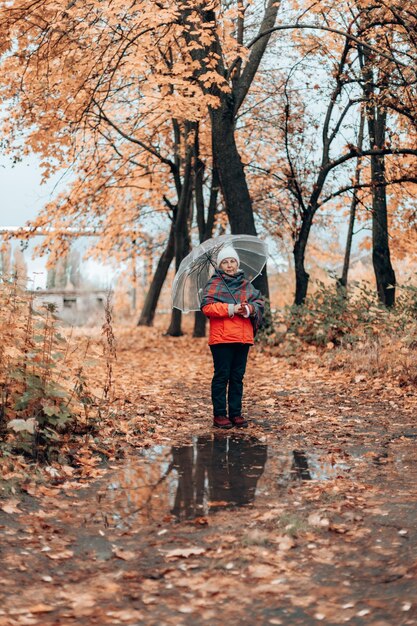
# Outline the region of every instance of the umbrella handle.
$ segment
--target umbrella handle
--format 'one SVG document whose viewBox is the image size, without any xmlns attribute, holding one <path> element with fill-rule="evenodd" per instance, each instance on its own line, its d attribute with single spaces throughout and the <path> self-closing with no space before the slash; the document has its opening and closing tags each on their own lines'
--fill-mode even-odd
<svg viewBox="0 0 417 626">
<path fill-rule="evenodd" d="M 220 274 L 221 277 L 226 287 L 226 288 L 233 299 L 235 304 L 239 304 L 238 303 L 232 292 L 230 290 L 223 276 L 223 275 Z M 217 269 L 209 254 L 206 251 L 206 255 L 210 263 L 214 268 L 215 269 Z"/>
</svg>

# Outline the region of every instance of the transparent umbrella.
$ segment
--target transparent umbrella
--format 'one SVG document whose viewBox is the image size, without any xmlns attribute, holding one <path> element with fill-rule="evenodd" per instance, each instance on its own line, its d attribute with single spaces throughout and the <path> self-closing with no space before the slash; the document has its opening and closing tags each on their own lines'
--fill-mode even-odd
<svg viewBox="0 0 417 626">
<path fill-rule="evenodd" d="M 223 235 L 218 237 L 209 239 L 193 249 L 189 255 L 183 259 L 174 279 L 172 290 L 172 306 L 186 313 L 192 311 L 199 310 L 204 288 L 215 269 L 217 256 L 221 249 L 226 246 L 233 246 L 239 256 L 240 262 L 240 267 L 249 281 L 253 281 L 261 272 L 266 263 L 268 255 L 268 248 L 266 243 L 257 237 L 249 235 Z"/>
</svg>

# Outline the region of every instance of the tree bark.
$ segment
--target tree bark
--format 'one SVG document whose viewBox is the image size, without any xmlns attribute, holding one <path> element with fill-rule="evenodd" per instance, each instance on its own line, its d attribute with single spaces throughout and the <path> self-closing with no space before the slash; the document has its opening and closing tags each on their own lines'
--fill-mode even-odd
<svg viewBox="0 0 417 626">
<path fill-rule="evenodd" d="M 165 334 L 174 337 L 178 337 L 183 335 L 182 328 L 182 313 L 179 309 L 173 308 L 171 314 L 171 318 L 169 327 Z"/>
<path fill-rule="evenodd" d="M 224 100 L 219 108 L 211 110 L 213 152 L 219 177 L 220 186 L 231 228 L 233 234 L 242 234 L 257 235 L 251 200 L 241 159 L 236 145 L 235 136 L 233 108 L 233 101 L 229 94 Z"/>
<path fill-rule="evenodd" d="M 307 294 L 309 279 L 309 275 L 305 269 L 305 252 L 311 228 L 312 220 L 313 215 L 309 214 L 302 223 L 300 231 L 294 245 L 293 251 L 295 271 L 295 277 L 296 285 L 294 303 L 296 305 L 302 305 L 304 302 Z"/>
<path fill-rule="evenodd" d="M 206 331 L 207 319 L 205 315 L 200 311 L 195 312 L 194 322 L 193 337 L 198 338 L 202 338 L 206 336 Z"/>
<path fill-rule="evenodd" d="M 211 110 L 213 154 L 219 177 L 220 186 L 231 229 L 232 234 L 242 234 L 257 235 L 254 218 L 253 207 L 242 162 L 236 144 L 234 122 L 234 107 L 233 100 L 230 95 L 225 95 L 220 108 Z M 265 297 L 269 298 L 269 291 L 266 267 L 257 280 L 256 285 Z"/>
<path fill-rule="evenodd" d="M 197 219 L 200 242 L 206 241 L 212 236 L 216 211 L 219 188 L 219 182 L 216 168 L 213 165 L 212 172 L 210 194 L 207 211 L 207 218 L 205 215 L 205 210 L 203 192 L 203 178 L 204 164 L 197 158 L 195 164 L 196 171 L 195 180 L 195 187 L 197 214 Z M 200 338 L 205 337 L 206 333 L 207 319 L 205 315 L 199 311 L 195 311 L 193 337 Z M 196 149 L 198 152 L 198 144 Z"/>
<path fill-rule="evenodd" d="M 385 179 L 385 159 L 383 155 L 382 157 L 371 157 L 371 171 L 372 181 L 375 185 L 372 195 L 372 257 L 377 286 L 378 297 L 381 303 L 388 307 L 394 306 L 395 302 L 395 290 L 396 280 L 395 273 L 391 264 L 389 242 L 386 192 Z M 380 125 L 385 125 L 385 121 L 379 119 L 377 122 L 377 129 L 382 130 Z"/>
<path fill-rule="evenodd" d="M 338 286 L 342 287 L 343 289 L 347 289 L 348 277 L 348 273 L 350 264 L 350 260 L 353 237 L 354 226 L 356 215 L 356 211 L 358 200 L 356 191 L 354 191 L 350 207 L 349 220 L 348 231 L 347 235 L 345 251 L 343 268 L 341 277 L 338 280 Z"/>
<path fill-rule="evenodd" d="M 342 274 L 338 281 L 338 285 L 344 289 L 347 288 L 352 244 L 353 238 L 354 227 L 356 216 L 356 211 L 358 203 L 357 189 L 353 189 L 353 195 L 350 207 L 348 231 L 347 236 L 344 259 Z M 362 151 L 363 145 L 364 125 L 365 117 L 362 111 L 361 115 L 357 143 L 359 151 Z M 361 167 L 362 161 L 360 157 L 358 157 L 355 170 L 354 185 L 359 186 L 360 182 Z"/>
<path fill-rule="evenodd" d="M 386 190 L 385 155 L 371 155 L 372 205 L 372 257 L 379 301 L 387 307 L 392 307 L 395 303 L 395 290 L 396 280 L 390 257 L 388 226 L 388 216 Z M 370 149 L 379 149 L 384 147 L 386 135 L 387 110 L 381 107 L 375 100 L 375 86 L 374 69 L 368 51 L 364 49 L 362 53 L 365 61 L 363 69 L 364 83 L 364 91 L 367 99 L 366 104 L 367 121 L 370 145 Z"/>
<path fill-rule="evenodd" d="M 173 258 L 175 249 L 174 244 L 174 222 L 172 222 L 167 244 L 165 250 L 160 258 L 150 286 L 147 293 L 141 314 L 138 322 L 138 326 L 152 326 L 153 324 L 155 314 L 157 305 L 163 285 Z"/>
<path fill-rule="evenodd" d="M 176 271 L 178 271 L 181 262 L 190 251 L 190 245 L 188 224 L 188 220 L 193 188 L 193 182 L 192 157 L 193 157 L 192 148 L 187 144 L 188 134 L 194 128 L 193 124 L 187 123 L 184 131 L 185 137 L 185 144 L 187 145 L 183 181 L 174 227 L 174 235 L 175 257 Z M 182 314 L 178 309 L 172 309 L 171 321 L 168 329 L 166 335 L 177 337 L 183 334 L 181 326 Z"/>
<path fill-rule="evenodd" d="M 212 40 L 209 45 L 204 44 L 203 48 L 196 46 L 192 52 L 193 58 L 201 63 L 200 75 L 205 73 L 205 58 L 216 58 L 216 72 L 227 80 L 231 91 L 226 91 L 215 85 L 208 87 L 203 81 L 201 85 L 203 92 L 218 97 L 219 106 L 209 108 L 212 127 L 212 144 L 213 160 L 219 176 L 220 186 L 231 228 L 232 234 L 242 234 L 257 235 L 254 219 L 253 209 L 243 165 L 236 145 L 235 132 L 236 115 L 248 92 L 261 62 L 271 36 L 270 30 L 274 25 L 280 4 L 280 0 L 268 0 L 259 29 L 259 33 L 269 33 L 259 38 L 252 47 L 246 65 L 242 68 L 241 57 L 227 70 L 222 48 L 217 32 L 216 13 L 212 5 L 201 2 L 199 7 L 202 23 L 207 25 L 212 34 Z M 266 297 L 269 297 L 266 269 L 257 280 L 258 287 Z M 190 11 L 188 4 L 184 3 L 183 18 L 185 23 L 189 20 Z M 195 30 L 191 21 L 191 28 L 187 36 L 190 42 L 199 37 L 190 33 Z M 239 27 L 242 34 L 244 26 L 242 20 Z"/>
</svg>

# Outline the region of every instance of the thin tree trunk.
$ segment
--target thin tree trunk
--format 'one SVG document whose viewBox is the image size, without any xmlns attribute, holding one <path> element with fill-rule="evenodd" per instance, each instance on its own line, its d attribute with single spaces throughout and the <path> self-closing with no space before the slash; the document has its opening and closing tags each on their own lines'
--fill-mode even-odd
<svg viewBox="0 0 417 626">
<path fill-rule="evenodd" d="M 305 217 L 293 249 L 294 262 L 295 268 L 295 276 L 296 284 L 294 304 L 296 305 L 300 305 L 304 303 L 307 294 L 309 279 L 309 275 L 305 269 L 305 252 L 311 228 L 312 220 L 313 216 L 310 211 Z"/>
<path fill-rule="evenodd" d="M 200 242 L 206 241 L 212 236 L 216 211 L 219 188 L 219 182 L 216 168 L 213 166 L 209 203 L 207 213 L 207 219 L 205 219 L 204 208 L 202 167 L 197 160 L 196 167 L 200 167 L 196 172 L 195 183 L 198 229 L 199 227 Z M 195 314 L 193 336 L 197 338 L 205 337 L 206 333 L 207 317 L 202 313 L 196 310 Z"/>
<path fill-rule="evenodd" d="M 395 290 L 396 280 L 390 257 L 386 193 L 385 180 L 385 161 L 384 157 L 376 157 L 371 157 L 371 163 L 372 181 L 375 185 L 373 189 L 372 208 L 372 242 L 373 250 L 372 257 L 377 286 L 378 296 L 381 303 L 388 307 L 394 306 L 395 302 Z"/>
<path fill-rule="evenodd" d="M 173 222 L 170 229 L 167 245 L 162 255 L 159 260 L 156 270 L 146 296 L 140 317 L 138 322 L 138 326 L 152 326 L 159 297 L 174 255 L 174 222 Z"/>
<path fill-rule="evenodd" d="M 385 159 L 384 155 L 371 155 L 372 204 L 372 256 L 377 288 L 378 300 L 389 308 L 395 304 L 395 290 L 396 280 L 390 257 L 386 188 Z M 363 49 L 362 53 L 365 60 L 363 72 L 364 78 L 364 91 L 367 97 L 366 109 L 368 129 L 371 149 L 381 148 L 385 145 L 387 111 L 374 102 L 374 70 L 367 50 Z"/>
<path fill-rule="evenodd" d="M 175 254 L 176 271 L 178 271 L 181 262 L 190 251 L 190 245 L 188 223 L 189 211 L 192 198 L 193 182 L 192 157 L 192 149 L 188 145 L 185 160 L 185 164 L 183 181 L 174 228 Z M 177 337 L 182 335 L 181 321 L 182 319 L 181 311 L 173 308 L 172 312 L 170 325 L 166 333 L 167 335 Z M 187 122 L 185 133 L 185 141 L 186 143 L 189 132 L 196 126 Z"/>
<path fill-rule="evenodd" d="M 193 337 L 198 338 L 202 338 L 206 336 L 206 331 L 207 319 L 205 315 L 200 311 L 195 312 L 194 322 Z"/>
<path fill-rule="evenodd" d="M 178 337 L 183 335 L 182 328 L 182 313 L 179 309 L 173 308 L 171 314 L 171 318 L 169 327 L 165 334 L 174 337 Z"/>
<path fill-rule="evenodd" d="M 348 274 L 350 263 L 351 251 L 353 238 L 353 234 L 356 215 L 356 209 L 358 204 L 358 200 L 357 195 L 355 191 L 351 201 L 349 217 L 349 222 L 346 243 L 345 251 L 343 268 L 341 277 L 338 280 L 338 286 L 342 287 L 343 289 L 347 289 L 348 278 Z"/>
<path fill-rule="evenodd" d="M 350 207 L 348 231 L 347 236 L 344 259 L 342 274 L 338 281 L 338 285 L 345 289 L 347 288 L 352 244 L 353 238 L 354 227 L 356 216 L 356 211 L 358 203 L 358 193 L 357 189 L 354 189 Z M 363 111 L 361 114 L 357 145 L 359 151 L 362 151 L 363 145 L 364 126 L 365 118 Z M 358 186 L 360 183 L 360 179 L 362 160 L 359 156 L 356 166 L 354 180 L 354 185 Z"/>
</svg>

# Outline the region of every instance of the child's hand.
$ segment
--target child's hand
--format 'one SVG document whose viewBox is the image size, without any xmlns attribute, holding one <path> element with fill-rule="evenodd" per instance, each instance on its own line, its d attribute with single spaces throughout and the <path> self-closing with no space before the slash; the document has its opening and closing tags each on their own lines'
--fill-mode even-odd
<svg viewBox="0 0 417 626">
<path fill-rule="evenodd" d="M 245 311 L 244 305 L 240 304 L 236 304 L 235 306 L 234 304 L 234 314 L 243 315 Z"/>
<path fill-rule="evenodd" d="M 249 317 L 254 315 L 255 311 L 254 306 L 245 301 L 245 302 L 242 303 L 242 315 L 245 317 Z"/>
</svg>

